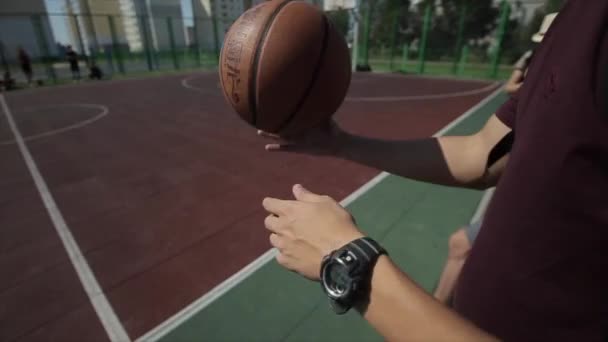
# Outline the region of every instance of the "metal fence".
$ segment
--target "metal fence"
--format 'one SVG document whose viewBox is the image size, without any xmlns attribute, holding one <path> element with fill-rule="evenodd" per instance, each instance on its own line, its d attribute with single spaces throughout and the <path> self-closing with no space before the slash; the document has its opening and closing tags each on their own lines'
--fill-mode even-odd
<svg viewBox="0 0 608 342">
<path fill-rule="evenodd" d="M 506 1 L 498 3 L 488 0 L 423 0 L 404 9 L 401 0 L 360 0 L 358 10 L 337 10 L 326 13 L 345 37 L 354 54 L 353 59 L 357 65 L 369 65 L 372 70 L 482 78 L 505 78 L 510 72 L 510 65 L 529 47 L 528 30 L 519 25 L 512 5 Z M 78 55 L 82 76 L 86 77 L 90 66 L 95 65 L 102 69 L 105 75 L 121 75 L 191 69 L 215 69 L 225 33 L 234 20 L 222 20 L 212 17 L 200 18 L 67 14 L 0 14 L 0 55 L 4 69 L 19 80 L 23 79 L 16 51 L 18 46 L 22 46 L 32 58 L 34 78 L 58 82 L 71 79 L 72 74 L 66 58 L 65 48 L 54 41 L 50 21 L 64 26 Z"/>
<path fill-rule="evenodd" d="M 198 68 L 212 69 L 216 67 L 223 36 L 234 20 L 220 20 L 212 18 L 158 17 L 135 16 L 62 14 L 8 15 L 0 15 L 0 55 L 4 69 L 19 80 L 23 79 L 17 51 L 20 47 L 24 49 L 31 59 L 35 79 L 42 79 L 59 82 L 73 77 L 67 58 L 67 46 L 56 43 L 53 38 L 50 21 L 62 23 L 72 43 L 70 47 L 77 53 L 82 77 L 85 77 L 90 67 L 96 65 L 107 75 L 119 75 Z"/>
<path fill-rule="evenodd" d="M 427 0 L 405 9 L 398 6 L 391 6 L 391 1 L 376 2 L 366 1 L 360 6 L 360 52 L 357 57 L 358 64 L 371 66 L 372 70 L 393 71 L 422 74 L 448 75 L 475 78 L 505 79 L 510 73 L 512 63 L 527 50 L 533 47 L 529 39 L 525 35 L 530 26 L 537 23 L 522 24 L 512 4 L 506 1 L 496 3 L 492 1 L 443 1 Z"/>
</svg>

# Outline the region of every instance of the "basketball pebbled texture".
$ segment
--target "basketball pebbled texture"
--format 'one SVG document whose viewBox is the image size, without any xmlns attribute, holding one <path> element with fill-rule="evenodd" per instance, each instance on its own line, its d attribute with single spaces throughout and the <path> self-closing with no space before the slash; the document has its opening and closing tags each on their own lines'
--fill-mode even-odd
<svg viewBox="0 0 608 342">
<path fill-rule="evenodd" d="M 351 80 L 351 68 L 349 51 L 345 41 L 321 10 L 303 1 L 283 0 L 271 0 L 253 7 L 241 15 L 227 33 L 220 57 L 220 80 L 225 97 L 241 118 L 258 129 L 283 135 L 292 134 L 305 130 L 330 118 L 343 102 Z"/>
</svg>

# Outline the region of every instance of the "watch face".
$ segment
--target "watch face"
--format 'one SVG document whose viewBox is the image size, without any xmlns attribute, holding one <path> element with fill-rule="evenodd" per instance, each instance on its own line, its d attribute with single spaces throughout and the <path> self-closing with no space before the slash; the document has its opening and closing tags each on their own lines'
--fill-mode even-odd
<svg viewBox="0 0 608 342">
<path fill-rule="evenodd" d="M 337 262 L 333 262 L 326 265 L 324 272 L 324 285 L 328 293 L 331 297 L 338 298 L 344 297 L 346 295 L 350 292 L 352 285 L 352 280 L 349 274 L 349 269 L 347 266 Z"/>
</svg>

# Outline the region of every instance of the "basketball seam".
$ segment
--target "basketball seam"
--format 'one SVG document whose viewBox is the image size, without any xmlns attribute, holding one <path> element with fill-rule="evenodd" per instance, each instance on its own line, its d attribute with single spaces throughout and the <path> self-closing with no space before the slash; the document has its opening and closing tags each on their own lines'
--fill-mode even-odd
<svg viewBox="0 0 608 342">
<path fill-rule="evenodd" d="M 252 68 L 249 86 L 249 101 L 252 120 L 252 124 L 256 126 L 257 120 L 257 85 L 259 64 L 262 50 L 271 26 L 275 19 L 283 8 L 293 0 L 287 0 L 275 8 L 273 12 L 269 17 L 267 21 L 257 44 L 254 57 L 252 64 Z"/>
<path fill-rule="evenodd" d="M 299 101 L 297 103 L 294 110 L 291 113 L 279 127 L 277 131 L 281 131 L 288 125 L 292 122 L 296 115 L 299 111 L 304 103 L 308 98 L 314 86 L 318 79 L 328 45 L 330 29 L 330 24 L 327 18 L 323 14 L 323 26 L 324 30 L 323 37 L 322 47 L 320 51 L 318 59 L 312 74 L 312 77 L 308 85 Z"/>
</svg>

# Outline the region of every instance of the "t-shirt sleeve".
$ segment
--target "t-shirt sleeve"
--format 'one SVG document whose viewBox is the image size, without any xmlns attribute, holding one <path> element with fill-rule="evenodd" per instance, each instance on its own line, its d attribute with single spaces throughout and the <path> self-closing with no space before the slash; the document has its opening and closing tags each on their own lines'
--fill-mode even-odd
<svg viewBox="0 0 608 342">
<path fill-rule="evenodd" d="M 516 96 L 512 96 L 497 110 L 496 115 L 505 125 L 512 129 L 514 128 L 515 121 L 517 109 L 517 105 L 518 101 Z"/>
</svg>

